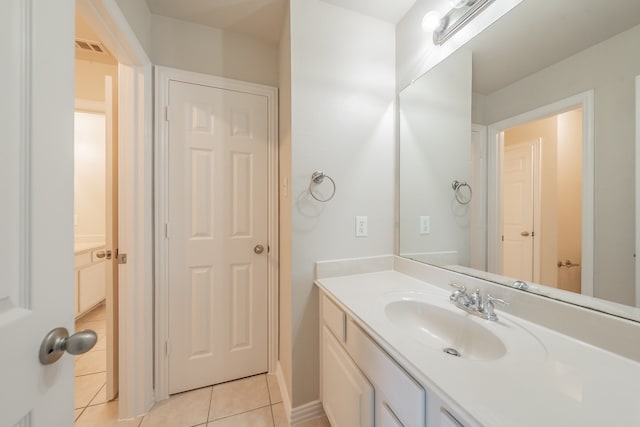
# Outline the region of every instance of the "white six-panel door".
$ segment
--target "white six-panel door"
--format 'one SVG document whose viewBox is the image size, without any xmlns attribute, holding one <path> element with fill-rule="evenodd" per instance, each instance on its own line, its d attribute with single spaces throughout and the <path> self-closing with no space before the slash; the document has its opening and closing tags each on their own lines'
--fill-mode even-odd
<svg viewBox="0 0 640 427">
<path fill-rule="evenodd" d="M 534 166 L 536 141 L 531 141 L 504 147 L 503 188 L 503 275 L 526 281 L 533 281 L 534 258 Z"/>
<path fill-rule="evenodd" d="M 257 95 L 174 81 L 170 81 L 169 91 L 169 220 L 167 233 L 169 237 L 169 392 L 175 393 L 267 371 L 267 166 L 268 114 L 266 97 Z"/>
<path fill-rule="evenodd" d="M 73 245 L 73 54 L 74 2 L 69 0 L 52 2 L 48 0 L 0 0 L 0 118 L 0 329 L 0 426 L 73 426 L 73 356 L 66 355 L 54 364 L 44 366 L 39 363 L 38 353 L 42 339 L 53 327 L 65 327 L 73 333 L 74 270 Z"/>
</svg>

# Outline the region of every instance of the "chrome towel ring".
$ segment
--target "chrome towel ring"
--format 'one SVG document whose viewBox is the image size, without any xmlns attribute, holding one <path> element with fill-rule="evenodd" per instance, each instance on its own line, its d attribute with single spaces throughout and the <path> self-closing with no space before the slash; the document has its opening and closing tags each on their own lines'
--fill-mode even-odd
<svg viewBox="0 0 640 427">
<path fill-rule="evenodd" d="M 326 202 L 330 200 L 334 197 L 336 190 L 336 185 L 334 180 L 328 175 L 321 171 L 316 171 L 312 174 L 310 183 L 308 188 L 311 195 L 315 200 L 322 202 Z M 327 197 L 323 198 L 315 194 L 314 191 L 315 187 L 323 183 L 325 178 L 329 180 L 332 186 L 331 194 Z"/>
<path fill-rule="evenodd" d="M 472 199 L 472 190 L 470 186 L 466 181 L 462 181 L 454 180 L 452 183 L 452 187 L 454 191 L 455 198 L 460 204 L 465 205 L 469 204 Z M 464 187 L 468 189 L 468 191 L 463 191 Z"/>
</svg>

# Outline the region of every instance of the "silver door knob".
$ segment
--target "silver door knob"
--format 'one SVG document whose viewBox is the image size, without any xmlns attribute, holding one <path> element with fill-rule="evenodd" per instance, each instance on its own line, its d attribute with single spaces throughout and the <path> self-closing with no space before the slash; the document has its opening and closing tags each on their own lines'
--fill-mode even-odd
<svg viewBox="0 0 640 427">
<path fill-rule="evenodd" d="M 257 254 L 262 254 L 264 251 L 264 246 L 259 244 L 254 247 L 254 252 Z"/>
<path fill-rule="evenodd" d="M 70 336 L 66 328 L 60 327 L 52 330 L 46 335 L 41 345 L 39 353 L 39 359 L 42 365 L 46 365 L 54 363 L 63 355 L 65 351 L 71 354 L 76 355 L 85 353 L 95 346 L 97 339 L 97 335 L 95 331 L 91 330 L 82 330 Z"/>
<path fill-rule="evenodd" d="M 527 231 L 524 231 L 520 233 L 522 235 L 520 236 L 527 237 L 531 234 Z"/>
</svg>

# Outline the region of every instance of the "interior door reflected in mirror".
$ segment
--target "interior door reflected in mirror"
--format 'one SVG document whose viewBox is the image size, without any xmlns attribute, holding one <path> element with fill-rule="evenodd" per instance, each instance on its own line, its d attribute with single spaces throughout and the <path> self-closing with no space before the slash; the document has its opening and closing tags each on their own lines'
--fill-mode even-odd
<svg viewBox="0 0 640 427">
<path fill-rule="evenodd" d="M 502 262 L 501 275 L 538 283 L 581 294 L 581 273 L 580 268 L 582 244 L 581 234 L 582 216 L 582 143 L 583 133 L 582 108 L 573 110 L 516 126 L 501 133 L 502 181 L 500 185 L 502 192 L 502 234 L 501 238 Z M 569 264 L 558 260 L 570 260 Z"/>
</svg>

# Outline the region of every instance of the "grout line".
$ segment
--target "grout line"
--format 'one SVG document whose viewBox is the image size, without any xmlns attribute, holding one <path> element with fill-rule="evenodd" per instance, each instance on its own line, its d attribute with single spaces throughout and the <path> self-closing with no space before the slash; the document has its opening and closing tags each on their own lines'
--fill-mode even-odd
<svg viewBox="0 0 640 427">
<path fill-rule="evenodd" d="M 76 410 L 80 410 L 80 414 L 74 419 L 74 424 L 78 421 L 85 411 L 87 407 L 82 407 L 84 408 L 76 408 Z"/>
<path fill-rule="evenodd" d="M 225 419 L 244 414 L 262 409 L 271 406 L 270 404 L 258 407 L 241 412 L 234 414 L 229 415 L 219 418 L 210 421 L 210 422 L 217 421 Z"/>
<path fill-rule="evenodd" d="M 269 397 L 269 401 L 272 405 L 273 403 L 271 392 L 269 385 L 269 380 L 268 382 L 267 374 L 264 374 L 264 377 L 267 384 L 267 389 Z"/>
<path fill-rule="evenodd" d="M 273 411 L 273 404 L 270 405 L 270 406 L 272 422 L 273 426 L 276 427 L 275 422 L 275 417 Z"/>
<path fill-rule="evenodd" d="M 211 390 L 209 402 L 209 405 L 207 413 L 207 419 L 205 423 L 206 426 L 208 424 L 211 412 L 212 403 L 213 395 L 213 387 L 215 386 L 210 386 Z"/>
</svg>

